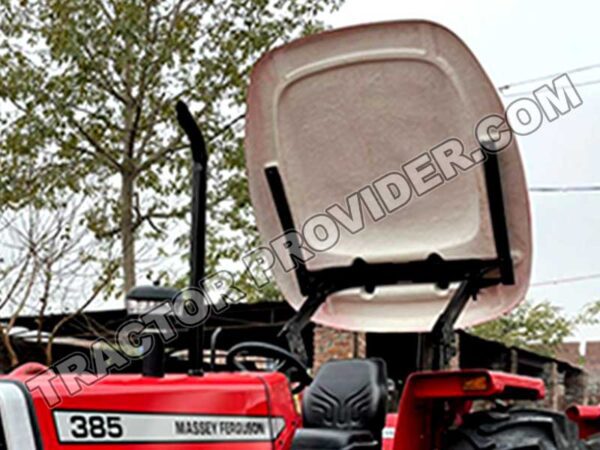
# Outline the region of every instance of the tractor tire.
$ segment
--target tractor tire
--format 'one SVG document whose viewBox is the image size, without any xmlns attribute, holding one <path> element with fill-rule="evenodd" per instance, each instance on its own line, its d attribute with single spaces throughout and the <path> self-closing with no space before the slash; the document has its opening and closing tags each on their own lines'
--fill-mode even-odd
<svg viewBox="0 0 600 450">
<path fill-rule="evenodd" d="M 450 430 L 446 436 L 444 450 L 592 450 L 579 440 L 577 427 L 563 414 L 550 411 L 529 409 L 512 409 L 507 411 L 482 411 L 469 414 L 464 417 L 464 423 L 460 426 Z"/>
<path fill-rule="evenodd" d="M 591 436 L 585 441 L 586 445 L 585 449 L 588 450 L 600 450 L 600 434 L 596 434 Z"/>
</svg>

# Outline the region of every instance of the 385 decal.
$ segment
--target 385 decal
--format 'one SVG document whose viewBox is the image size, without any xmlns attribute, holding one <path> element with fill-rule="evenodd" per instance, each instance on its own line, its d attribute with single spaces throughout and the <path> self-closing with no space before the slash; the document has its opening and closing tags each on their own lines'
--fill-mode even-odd
<svg viewBox="0 0 600 450">
<path fill-rule="evenodd" d="M 70 433 L 74 439 L 80 439 L 84 440 L 88 438 L 102 439 L 107 437 L 115 439 L 123 437 L 124 432 L 120 417 L 116 416 L 90 415 L 91 416 L 79 415 L 74 415 L 70 417 L 71 428 Z"/>
</svg>

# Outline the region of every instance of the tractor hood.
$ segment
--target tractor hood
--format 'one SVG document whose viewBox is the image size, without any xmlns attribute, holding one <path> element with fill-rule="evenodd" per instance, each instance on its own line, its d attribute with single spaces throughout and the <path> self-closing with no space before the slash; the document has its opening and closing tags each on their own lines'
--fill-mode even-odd
<svg viewBox="0 0 600 450">
<path fill-rule="evenodd" d="M 297 230 L 307 270 L 314 271 L 352 266 L 358 261 L 369 264 L 404 263 L 427 260 L 433 256 L 444 260 L 491 259 L 498 257 L 490 209 L 490 194 L 476 130 L 487 132 L 494 140 L 511 135 L 503 121 L 504 110 L 495 88 L 472 53 L 458 37 L 440 25 L 421 21 L 403 21 L 360 26 L 327 32 L 299 40 L 269 52 L 255 65 L 249 90 L 246 137 L 246 155 L 251 197 L 262 240 L 277 256 L 271 270 L 286 300 L 297 310 L 305 300 L 297 276 L 281 251 L 281 236 L 285 231 L 280 219 L 286 208 Z M 316 323 L 351 330 L 377 332 L 429 332 L 459 283 L 408 283 L 344 289 L 330 295 L 314 317 Z M 494 319 L 516 306 L 524 298 L 530 278 L 531 240 L 529 204 L 523 168 L 515 138 L 503 142 L 497 158 L 504 214 L 515 281 L 484 288 L 463 313 L 457 326 L 465 327 Z M 276 168 L 287 202 L 277 198 L 266 174 Z M 460 146 L 468 158 L 446 159 L 442 156 L 460 156 Z M 477 128 L 481 121 L 492 114 L 499 116 Z"/>
</svg>

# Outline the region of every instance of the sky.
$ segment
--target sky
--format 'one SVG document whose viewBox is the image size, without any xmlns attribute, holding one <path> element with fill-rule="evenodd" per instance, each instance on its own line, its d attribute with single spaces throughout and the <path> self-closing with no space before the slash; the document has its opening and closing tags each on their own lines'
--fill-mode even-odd
<svg viewBox="0 0 600 450">
<path fill-rule="evenodd" d="M 600 12 L 600 2 L 574 0 L 569 2 L 529 0 L 455 0 L 451 1 L 435 0 L 400 1 L 386 0 L 347 0 L 340 10 L 322 18 L 335 28 L 369 22 L 406 19 L 429 19 L 446 26 L 462 38 L 478 58 L 496 86 L 500 86 L 537 77 L 567 72 L 576 68 L 600 63 L 600 27 L 597 22 Z M 564 309 L 566 314 L 574 315 L 590 302 L 600 299 L 600 276 L 578 282 L 554 284 L 548 281 L 600 274 L 600 193 L 535 193 L 531 194 L 534 241 L 533 275 L 528 297 L 535 301 L 548 300 Z M 600 125 L 600 83 L 578 89 L 584 104 L 554 123 L 545 123 L 535 134 L 519 140 L 529 187 L 551 187 L 600 185 Z M 570 75 L 575 83 L 600 79 L 600 67 Z M 600 326 L 580 329 L 574 339 L 600 340 Z M 527 92 L 541 85 L 537 83 L 516 88 L 508 93 Z M 107 301 L 100 308 L 122 306 Z"/>
<path fill-rule="evenodd" d="M 428 19 L 444 25 L 460 36 L 476 55 L 494 83 L 499 86 L 543 76 L 567 72 L 576 68 L 600 63 L 600 28 L 596 20 L 600 15 L 600 3 L 591 1 L 485 0 L 455 0 L 451 2 L 438 0 L 401 1 L 381 0 L 348 0 L 343 7 L 325 20 L 336 28 L 360 23 L 406 19 Z M 590 302 L 600 299 L 600 277 L 569 283 L 547 283 L 554 280 L 600 274 L 600 193 L 543 193 L 531 192 L 530 196 L 532 207 L 534 247 L 532 285 L 527 296 L 534 301 L 548 300 L 564 309 L 566 314 L 574 315 Z M 584 104 L 553 123 L 545 123 L 535 134 L 519 140 L 529 187 L 554 187 L 600 185 L 600 84 L 582 87 L 578 90 Z M 575 83 L 600 80 L 600 68 L 573 73 L 571 77 Z M 588 340 L 600 339 L 600 326 L 581 328 L 573 339 Z M 540 82 L 504 91 L 514 93 L 528 92 L 540 86 Z M 504 102 L 510 102 L 511 98 L 504 96 Z"/>
</svg>

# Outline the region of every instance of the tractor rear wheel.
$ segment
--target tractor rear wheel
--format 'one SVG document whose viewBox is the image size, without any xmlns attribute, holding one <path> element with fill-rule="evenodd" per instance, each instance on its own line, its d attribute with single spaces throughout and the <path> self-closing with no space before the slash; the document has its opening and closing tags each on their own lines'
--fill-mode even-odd
<svg viewBox="0 0 600 450">
<path fill-rule="evenodd" d="M 585 440 L 587 447 L 584 448 L 587 450 L 600 450 L 600 434 L 596 434 Z"/>
<path fill-rule="evenodd" d="M 567 419 L 564 414 L 544 410 L 522 409 L 512 409 L 507 411 L 482 411 L 469 414 L 464 417 L 464 423 L 460 426 L 452 429 L 447 433 L 444 450 L 585 450 L 589 448 L 579 440 L 576 425 Z"/>
</svg>

